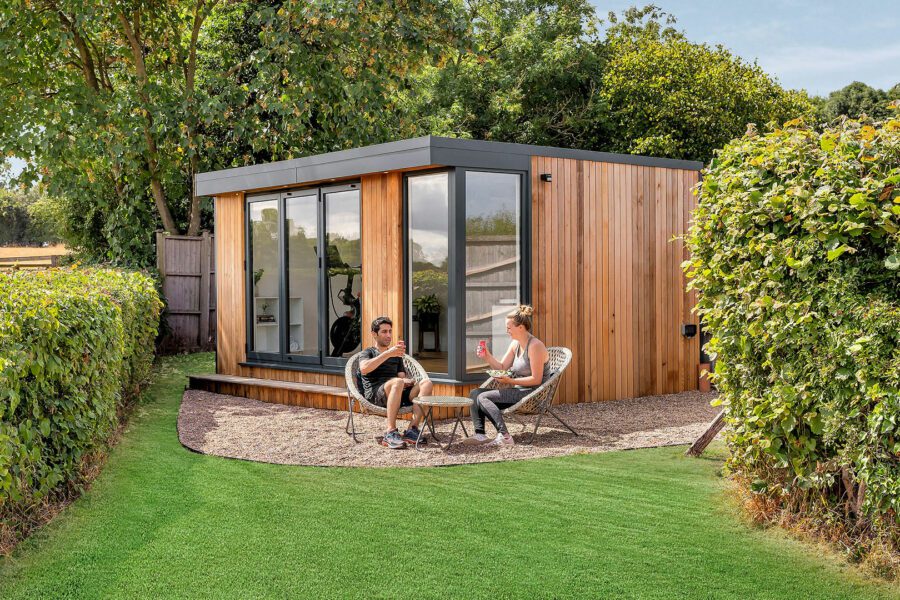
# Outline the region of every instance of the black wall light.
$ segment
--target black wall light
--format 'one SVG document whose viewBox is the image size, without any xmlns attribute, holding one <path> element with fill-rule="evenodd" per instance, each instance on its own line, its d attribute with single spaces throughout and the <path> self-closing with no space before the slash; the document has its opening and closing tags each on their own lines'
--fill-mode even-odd
<svg viewBox="0 0 900 600">
<path fill-rule="evenodd" d="M 682 336 L 690 338 L 694 337 L 697 333 L 697 324 L 688 324 L 686 323 L 681 325 L 681 332 Z"/>
<path fill-rule="evenodd" d="M 552 174 L 550 173 L 542 173 L 540 176 L 540 180 L 544 182 L 552 182 Z"/>
</svg>

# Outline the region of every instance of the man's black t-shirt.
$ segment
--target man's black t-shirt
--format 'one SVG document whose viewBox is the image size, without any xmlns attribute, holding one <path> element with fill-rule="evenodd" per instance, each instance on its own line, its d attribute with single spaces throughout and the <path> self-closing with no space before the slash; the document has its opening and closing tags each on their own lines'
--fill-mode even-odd
<svg viewBox="0 0 900 600">
<path fill-rule="evenodd" d="M 373 401 L 377 389 L 382 385 L 391 379 L 397 377 L 399 373 L 403 371 L 403 365 L 402 360 L 398 357 L 392 357 L 387 359 L 375 369 L 367 374 L 361 374 L 363 392 L 367 400 Z M 360 360 L 368 360 L 376 357 L 380 354 L 376 347 L 369 347 L 362 352 Z"/>
</svg>

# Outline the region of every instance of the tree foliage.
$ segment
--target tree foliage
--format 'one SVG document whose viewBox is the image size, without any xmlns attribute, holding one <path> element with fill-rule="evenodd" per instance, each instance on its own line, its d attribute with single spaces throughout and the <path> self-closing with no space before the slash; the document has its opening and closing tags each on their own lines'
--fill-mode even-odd
<svg viewBox="0 0 900 600">
<path fill-rule="evenodd" d="M 602 96 L 608 108 L 608 150 L 619 152 L 709 161 L 715 149 L 745 132 L 748 122 L 761 127 L 812 113 L 812 106 L 802 93 L 785 90 L 756 64 L 748 64 L 721 46 L 714 47 L 693 43 L 673 27 L 674 21 L 653 6 L 642 9 L 629 9 L 620 20 L 611 14 L 612 26 L 608 29 L 606 43 L 607 60 L 602 78 Z"/>
<path fill-rule="evenodd" d="M 629 11 L 603 30 L 589 0 L 446 0 L 379 2 L 368 0 L 206 0 L 138 1 L 12 0 L 0 6 L 0 51 L 8 58 L 0 64 L 0 152 L 29 160 L 19 183 L 29 184 L 40 178 L 54 197 L 61 197 L 71 243 L 100 256 L 143 265 L 152 261 L 152 230 L 194 234 L 210 220 L 209 207 L 193 196 L 192 177 L 198 172 L 255 164 L 429 134 L 708 160 L 713 149 L 742 132 L 749 121 L 760 125 L 810 111 L 802 96 L 786 92 L 754 65 L 747 65 L 723 50 L 689 43 L 655 7 Z"/>
<path fill-rule="evenodd" d="M 422 133 L 489 140 L 563 146 L 578 146 L 597 137 L 597 130 L 603 119 L 603 108 L 597 95 L 601 57 L 593 7 L 588 0 L 466 0 L 459 5 L 466 19 L 468 42 L 423 70 L 407 94 L 405 107 L 417 120 Z"/>
<path fill-rule="evenodd" d="M 821 121 L 828 123 L 842 116 L 858 119 L 863 114 L 877 120 L 885 119 L 891 117 L 890 103 L 895 100 L 900 100 L 900 82 L 888 91 L 874 88 L 864 83 L 856 81 L 839 90 L 830 93 L 828 97 L 822 101 L 817 115 Z"/>
<path fill-rule="evenodd" d="M 700 201 L 687 240 L 693 258 L 685 264 L 699 297 L 699 312 L 713 335 L 708 348 L 718 356 L 715 378 L 729 423 L 730 468 L 763 499 L 760 503 L 794 516 L 812 517 L 821 522 L 844 522 L 852 532 L 867 528 L 891 537 L 897 549 L 900 507 L 900 203 L 900 119 L 878 123 L 848 120 L 819 133 L 797 121 L 764 136 L 753 132 L 727 145 L 712 163 L 699 190 Z"/>
<path fill-rule="evenodd" d="M 15 0 L 0 6 L 0 49 L 7 58 L 0 66 L 0 149 L 30 160 L 22 181 L 44 177 L 53 195 L 66 196 L 73 214 L 81 215 L 80 238 L 94 241 L 110 255 L 147 263 L 150 234 L 158 224 L 171 233 L 197 234 L 201 225 L 201 203 L 192 193 L 192 177 L 197 172 L 378 142 L 395 137 L 404 129 L 395 109 L 396 91 L 405 84 L 411 71 L 434 52 L 453 45 L 457 26 L 454 13 L 445 2 L 420 3 L 323 0 L 312 2 L 221 2 L 210 0 L 77 2 L 72 0 Z"/>
<path fill-rule="evenodd" d="M 37 187 L 24 192 L 0 189 L 0 245 L 38 244 L 45 242 L 60 242 L 63 236 L 63 221 L 59 211 L 59 200 L 42 194 Z"/>
</svg>

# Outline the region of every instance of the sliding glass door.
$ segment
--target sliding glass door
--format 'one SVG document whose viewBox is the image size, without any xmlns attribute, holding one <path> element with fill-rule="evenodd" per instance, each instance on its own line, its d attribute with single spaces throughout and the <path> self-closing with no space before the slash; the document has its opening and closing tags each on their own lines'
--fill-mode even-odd
<svg viewBox="0 0 900 600">
<path fill-rule="evenodd" d="M 247 255 L 248 314 L 247 343 L 248 359 L 257 361 L 339 366 L 361 347 L 361 246 L 360 197 L 357 183 L 342 186 L 248 196 Z"/>
</svg>

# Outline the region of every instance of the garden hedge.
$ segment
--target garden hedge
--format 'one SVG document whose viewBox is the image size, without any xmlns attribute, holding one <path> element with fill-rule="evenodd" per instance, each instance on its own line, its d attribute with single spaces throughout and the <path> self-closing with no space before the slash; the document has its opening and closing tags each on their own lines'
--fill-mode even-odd
<svg viewBox="0 0 900 600">
<path fill-rule="evenodd" d="M 152 279 L 142 273 L 111 270 L 74 268 L 0 273 L 0 513 L 26 510 L 53 492 L 77 483 L 85 456 L 103 445 L 117 422 L 117 408 L 138 390 L 146 379 L 153 360 L 154 344 L 162 304 Z"/>
<path fill-rule="evenodd" d="M 683 265 L 699 294 L 698 310 L 712 337 L 707 348 L 716 356 L 716 381 L 729 428 L 730 468 L 740 481 L 777 510 L 843 523 L 861 523 L 896 539 L 900 500 L 900 119 L 880 123 L 847 121 L 818 133 L 798 120 L 763 136 L 752 129 L 719 152 L 698 186 L 699 205 L 686 239 L 693 257 Z"/>
</svg>

